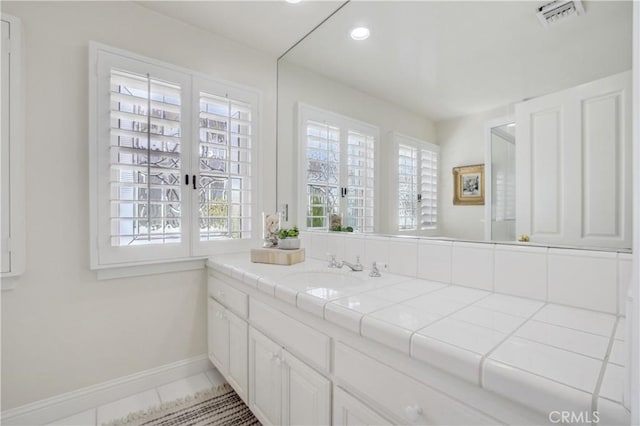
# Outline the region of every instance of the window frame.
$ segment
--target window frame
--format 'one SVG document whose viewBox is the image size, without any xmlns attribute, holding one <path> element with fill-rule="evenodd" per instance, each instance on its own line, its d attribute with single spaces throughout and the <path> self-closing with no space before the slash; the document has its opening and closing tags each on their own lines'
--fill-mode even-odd
<svg viewBox="0 0 640 426">
<path fill-rule="evenodd" d="M 257 187 L 257 175 L 259 159 L 259 125 L 261 105 L 261 94 L 258 90 L 234 83 L 213 78 L 202 73 L 92 41 L 89 44 L 89 110 L 90 268 L 98 271 L 98 278 L 144 275 L 149 273 L 195 269 L 203 268 L 206 257 L 214 254 L 247 249 L 256 238 L 259 221 L 256 211 L 260 210 Z M 109 166 L 107 148 L 109 137 L 109 102 L 105 97 L 105 83 L 109 90 L 108 72 L 104 71 L 108 64 L 116 64 L 124 71 L 146 73 L 149 69 L 159 73 L 156 77 L 167 76 L 166 80 L 181 84 L 181 184 L 185 190 L 181 192 L 181 226 L 182 236 L 181 243 L 140 245 L 134 247 L 110 246 L 109 211 L 104 206 L 111 202 L 105 182 Z M 251 104 L 252 112 L 251 179 L 252 192 L 251 209 L 251 238 L 200 241 L 198 225 L 198 195 L 192 188 L 191 175 L 199 175 L 199 95 L 199 90 L 204 87 L 218 91 L 210 94 L 222 95 L 227 94 L 231 97 Z M 184 182 L 184 174 L 190 174 L 189 187 Z M 113 269 L 107 272 L 101 270 Z"/>
<path fill-rule="evenodd" d="M 25 188 L 26 170 L 25 123 L 24 97 L 25 93 L 22 63 L 23 48 L 22 23 L 20 19 L 9 14 L 1 13 L 0 19 L 9 25 L 9 41 L 4 43 L 2 47 L 10 55 L 9 70 L 9 95 L 3 94 L 3 99 L 8 99 L 8 123 L 2 123 L 3 128 L 8 125 L 8 139 L 2 141 L 3 145 L 2 149 L 4 154 L 2 163 L 8 162 L 8 193 L 2 192 L 3 202 L 8 202 L 9 219 L 8 223 L 3 220 L 2 233 L 2 252 L 0 256 L 9 255 L 8 270 L 0 273 L 2 279 L 2 290 L 14 289 L 17 284 L 16 279 L 26 271 L 26 199 Z"/>
<path fill-rule="evenodd" d="M 418 233 L 422 235 L 435 235 L 440 228 L 440 206 L 441 200 L 440 196 L 441 176 L 442 171 L 440 165 L 440 147 L 438 145 L 397 132 L 391 132 L 392 146 L 394 150 L 394 183 L 395 203 L 392 205 L 396 208 L 391 212 L 394 221 L 393 228 L 395 232 L 404 233 Z M 436 207 L 437 216 L 436 225 L 432 227 L 422 227 L 421 212 L 421 206 L 415 199 L 416 209 L 415 219 L 416 221 L 416 229 L 400 229 L 398 213 L 399 191 L 399 153 L 400 145 L 409 146 L 416 149 L 417 155 L 416 163 L 417 193 L 422 195 L 422 151 L 426 150 L 436 154 L 438 167 L 437 170 L 437 181 L 435 185 L 437 190 Z"/>
<path fill-rule="evenodd" d="M 306 121 L 324 122 L 339 128 L 340 136 L 339 140 L 340 148 L 340 163 L 338 187 L 348 187 L 348 135 L 350 131 L 360 132 L 374 138 L 374 179 L 373 192 L 374 196 L 373 209 L 373 230 L 367 232 L 355 230 L 359 233 L 376 233 L 379 228 L 379 192 L 380 170 L 379 164 L 380 160 L 380 131 L 379 127 L 350 117 L 303 103 L 297 102 L 297 131 L 298 141 L 296 145 L 298 152 L 298 185 L 297 192 L 299 197 L 298 210 L 298 221 L 300 229 L 312 231 L 327 231 L 323 228 L 307 228 L 307 179 L 305 166 L 307 162 L 306 149 Z M 339 212 L 346 214 L 348 207 L 347 202 L 340 201 Z"/>
</svg>

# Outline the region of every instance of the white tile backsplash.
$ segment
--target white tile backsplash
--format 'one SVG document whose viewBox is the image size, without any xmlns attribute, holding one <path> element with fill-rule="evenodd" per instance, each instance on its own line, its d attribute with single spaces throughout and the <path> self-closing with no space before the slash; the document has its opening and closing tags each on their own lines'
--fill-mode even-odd
<svg viewBox="0 0 640 426">
<path fill-rule="evenodd" d="M 418 244 L 417 269 L 417 276 L 418 278 L 449 283 L 451 282 L 451 263 L 452 241 L 419 240 Z"/>
<path fill-rule="evenodd" d="M 417 257 L 418 239 L 409 239 L 403 240 L 392 238 L 389 241 L 388 257 L 389 259 L 388 265 L 389 271 L 393 273 L 415 277 L 417 274 Z"/>
<path fill-rule="evenodd" d="M 368 270 L 374 261 L 380 264 L 389 264 L 389 244 L 392 238 L 372 236 L 366 238 L 364 260 L 364 265 Z"/>
<path fill-rule="evenodd" d="M 508 294 L 540 300 L 547 300 L 547 249 L 538 247 L 495 246 L 495 278 L 494 287 L 496 292 Z"/>
<path fill-rule="evenodd" d="M 335 255 L 337 260 L 341 261 L 346 259 L 346 256 L 351 257 L 351 255 L 346 252 L 344 243 L 345 239 L 342 233 L 330 233 L 327 239 L 327 252 Z M 324 258 L 326 259 L 326 255 Z"/>
<path fill-rule="evenodd" d="M 390 237 L 362 234 L 303 232 L 308 257 L 326 260 L 329 252 L 336 255 L 337 259 L 355 262 L 358 255 L 366 270 L 370 269 L 373 261 L 388 265 L 388 272 L 444 283 L 470 287 L 547 302 L 624 315 L 626 284 L 630 280 L 632 255 L 627 253 L 620 253 L 571 249 L 559 249 L 531 246 L 450 241 L 420 238 Z"/>
<path fill-rule="evenodd" d="M 329 236 L 327 233 L 313 232 L 309 233 L 311 237 L 310 252 L 310 257 L 318 259 L 326 260 L 328 251 L 328 242 Z"/>
<path fill-rule="evenodd" d="M 548 264 L 548 300 L 553 303 L 563 304 L 612 313 L 617 313 L 618 298 L 617 293 L 617 253 L 598 252 L 579 250 L 549 249 Z"/>
<path fill-rule="evenodd" d="M 365 238 L 362 236 L 353 234 L 355 235 L 346 235 L 343 237 L 344 253 L 344 260 L 354 263 L 356 262 L 358 255 L 360 258 L 360 262 L 364 264 L 365 258 Z M 365 265 L 366 267 L 371 266 L 369 265 Z"/>
<path fill-rule="evenodd" d="M 494 248 L 494 244 L 470 243 L 462 243 L 454 242 L 452 249 L 452 283 L 459 285 L 473 287 L 488 290 L 493 290 Z"/>
</svg>

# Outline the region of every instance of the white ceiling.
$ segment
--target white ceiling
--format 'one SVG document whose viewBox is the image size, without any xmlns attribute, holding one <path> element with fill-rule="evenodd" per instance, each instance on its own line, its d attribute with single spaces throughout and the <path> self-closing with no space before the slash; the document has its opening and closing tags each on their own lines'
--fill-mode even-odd
<svg viewBox="0 0 640 426">
<path fill-rule="evenodd" d="M 297 4 L 290 4 L 283 0 L 275 1 L 142 1 L 136 2 L 147 8 L 205 30 L 234 40 L 276 57 L 283 53 L 341 5 L 343 1 L 302 1 Z"/>
<path fill-rule="evenodd" d="M 584 1 L 587 14 L 544 28 L 535 16 L 536 8 L 547 1 L 400 2 L 396 1 L 372 2 L 352 1 L 287 55 L 285 59 L 436 120 L 475 113 L 488 110 L 583 83 L 631 68 L 632 28 L 632 2 Z M 348 37 L 349 29 L 362 25 L 371 28 L 371 38 L 357 43 Z"/>
</svg>

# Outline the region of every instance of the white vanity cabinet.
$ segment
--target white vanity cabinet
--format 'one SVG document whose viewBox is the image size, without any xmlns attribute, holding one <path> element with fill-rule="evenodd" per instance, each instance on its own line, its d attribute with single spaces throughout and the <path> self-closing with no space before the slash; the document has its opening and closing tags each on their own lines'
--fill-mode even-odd
<svg viewBox="0 0 640 426">
<path fill-rule="evenodd" d="M 209 297 L 208 302 L 208 346 L 209 358 L 216 367 L 243 400 L 247 402 L 248 373 L 247 368 L 247 346 L 248 326 L 245 321 L 213 299 Z"/>
<path fill-rule="evenodd" d="M 333 420 L 332 424 L 335 426 L 383 426 L 393 425 L 370 408 L 349 394 L 339 387 L 335 387 L 333 398 Z"/>
<path fill-rule="evenodd" d="M 250 327 L 249 334 L 249 407 L 263 424 L 282 425 L 330 425 L 330 396 L 331 382 L 285 350 L 266 336 Z"/>
</svg>

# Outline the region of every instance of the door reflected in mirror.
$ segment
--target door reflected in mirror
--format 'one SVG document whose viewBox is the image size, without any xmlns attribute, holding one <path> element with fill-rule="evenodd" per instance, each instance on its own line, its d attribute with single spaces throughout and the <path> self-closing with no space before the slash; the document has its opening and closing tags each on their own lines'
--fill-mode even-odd
<svg viewBox="0 0 640 426">
<path fill-rule="evenodd" d="M 490 152 L 490 169 L 487 168 L 487 178 L 490 182 L 491 187 L 489 199 L 487 203 L 490 209 L 489 234 L 485 238 L 492 241 L 516 241 L 515 228 L 515 210 L 516 206 L 515 181 L 515 122 L 509 123 L 490 128 L 489 144 Z"/>
</svg>

